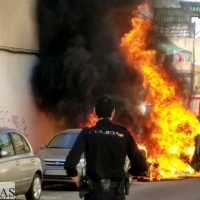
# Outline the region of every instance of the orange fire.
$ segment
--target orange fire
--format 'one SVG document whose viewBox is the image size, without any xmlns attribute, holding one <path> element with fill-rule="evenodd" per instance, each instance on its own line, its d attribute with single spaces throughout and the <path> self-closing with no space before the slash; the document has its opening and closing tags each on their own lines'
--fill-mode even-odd
<svg viewBox="0 0 200 200">
<path fill-rule="evenodd" d="M 179 82 L 168 74 L 162 65 L 156 63 L 156 51 L 147 49 L 146 38 L 148 34 L 147 34 L 153 27 L 150 19 L 132 18 L 132 30 L 121 39 L 121 48 L 126 57 L 126 61 L 130 67 L 136 69 L 140 73 L 143 78 L 143 88 L 150 88 L 145 100 L 151 104 L 151 108 L 150 119 L 147 125 L 149 127 L 148 134 L 149 135 L 147 142 L 144 135 L 144 141 L 143 141 L 148 153 L 148 160 L 151 164 L 150 170 L 151 172 L 151 179 L 158 178 L 156 179 L 167 178 L 175 178 L 186 173 L 194 173 L 193 169 L 189 164 L 191 161 L 195 148 L 194 139 L 197 134 L 197 131 L 200 127 L 199 123 L 195 115 L 184 106 L 184 100 L 179 91 Z"/>
<path fill-rule="evenodd" d="M 80 127 L 87 126 L 85 127 L 90 127 L 95 125 L 97 121 L 97 119 L 93 112 L 92 112 L 88 114 L 87 118 L 87 122 L 85 124 L 81 124 L 79 125 Z"/>
<path fill-rule="evenodd" d="M 141 136 L 139 141 L 140 143 L 139 148 L 146 151 L 149 164 L 149 174 L 151 180 L 157 180 L 171 178 L 177 178 L 188 175 L 199 176 L 190 165 L 195 148 L 195 138 L 200 129 L 200 125 L 195 115 L 184 106 L 184 99 L 181 95 L 179 81 L 166 72 L 162 65 L 156 63 L 156 51 L 148 49 L 146 41 L 148 33 L 153 27 L 150 19 L 142 19 L 136 17 L 132 19 L 132 30 L 121 39 L 121 49 L 126 58 L 127 64 L 138 71 L 143 78 L 143 87 L 148 89 L 148 93 L 144 101 L 149 103 L 151 106 L 151 111 L 149 120 L 146 125 L 148 128 L 148 133 L 144 131 L 142 139 L 143 139 L 141 144 Z M 88 121 L 85 125 L 89 127 L 96 123 L 96 118 L 92 113 L 88 115 Z"/>
</svg>

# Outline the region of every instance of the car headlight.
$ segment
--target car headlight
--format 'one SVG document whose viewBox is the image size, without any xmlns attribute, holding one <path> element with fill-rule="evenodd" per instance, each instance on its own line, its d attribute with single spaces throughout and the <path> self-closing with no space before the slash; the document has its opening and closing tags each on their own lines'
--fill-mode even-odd
<svg viewBox="0 0 200 200">
<path fill-rule="evenodd" d="M 85 161 L 86 163 L 85 159 L 80 159 L 80 160 L 77 166 L 80 167 L 84 167 L 85 165 Z"/>
</svg>

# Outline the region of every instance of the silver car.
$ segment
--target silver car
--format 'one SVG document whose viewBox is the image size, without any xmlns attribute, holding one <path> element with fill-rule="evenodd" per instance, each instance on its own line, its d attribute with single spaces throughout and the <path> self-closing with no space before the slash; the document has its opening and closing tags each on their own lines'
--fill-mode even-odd
<svg viewBox="0 0 200 200">
<path fill-rule="evenodd" d="M 42 164 L 40 159 L 34 156 L 32 148 L 29 142 L 26 138 L 20 131 L 12 129 L 6 128 L 0 128 L 0 183 L 2 184 L 6 182 L 15 182 L 15 196 L 22 194 L 25 194 L 26 200 L 39 200 L 41 195 L 41 186 L 43 174 L 42 168 Z"/>
<path fill-rule="evenodd" d="M 61 183 L 72 182 L 72 179 L 66 174 L 66 170 L 64 170 L 64 164 L 66 160 L 66 157 L 71 149 L 77 137 L 81 130 L 82 129 L 68 129 L 59 133 L 46 145 L 44 144 L 39 146 L 42 150 L 38 153 L 35 155 L 43 161 L 43 186 L 47 183 Z M 78 172 L 82 177 L 85 173 L 85 160 L 83 155 L 78 165 L 77 166 Z"/>
<path fill-rule="evenodd" d="M 43 185 L 47 184 L 48 183 L 61 183 L 72 182 L 72 179 L 66 174 L 66 170 L 64 170 L 64 165 L 66 158 L 66 157 L 71 149 L 78 135 L 82 129 L 68 129 L 59 133 L 50 141 L 48 145 L 43 144 L 39 147 L 43 150 L 36 154 L 36 156 L 40 158 L 43 162 Z M 85 174 L 85 167 L 86 163 L 85 162 L 84 156 L 83 154 L 77 166 L 78 171 L 80 176 L 84 176 Z M 129 161 L 127 157 L 125 165 L 125 170 L 126 172 L 129 167 Z"/>
</svg>

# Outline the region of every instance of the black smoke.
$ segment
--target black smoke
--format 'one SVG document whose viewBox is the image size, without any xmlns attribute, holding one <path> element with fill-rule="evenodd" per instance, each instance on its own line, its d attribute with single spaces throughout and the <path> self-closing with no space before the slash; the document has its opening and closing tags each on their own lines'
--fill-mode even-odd
<svg viewBox="0 0 200 200">
<path fill-rule="evenodd" d="M 34 67 L 31 80 L 33 92 L 37 105 L 46 112 L 52 113 L 56 116 L 64 116 L 68 119 L 72 126 L 77 126 L 78 123 L 85 120 L 88 113 L 92 109 L 97 98 L 104 94 L 112 95 L 115 100 L 117 107 L 117 111 L 116 120 L 122 122 L 122 124 L 133 123 L 133 112 L 132 114 L 134 100 L 133 87 L 141 81 L 136 71 L 127 66 L 124 57 L 120 52 L 120 40 L 124 33 L 128 32 L 131 28 L 130 20 L 132 16 L 132 12 L 139 4 L 143 3 L 142 0 L 38 0 L 37 5 L 37 19 L 39 34 L 40 55 L 38 64 Z"/>
</svg>

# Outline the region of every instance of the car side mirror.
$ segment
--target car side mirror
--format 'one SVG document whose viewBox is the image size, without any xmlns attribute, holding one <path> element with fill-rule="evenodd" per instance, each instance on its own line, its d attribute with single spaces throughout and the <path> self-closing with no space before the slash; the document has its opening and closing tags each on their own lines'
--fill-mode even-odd
<svg viewBox="0 0 200 200">
<path fill-rule="evenodd" d="M 9 153 L 7 151 L 3 150 L 1 150 L 0 153 L 0 157 L 4 157 L 9 155 Z"/>
<path fill-rule="evenodd" d="M 46 148 L 46 144 L 42 144 L 38 147 L 41 149 L 42 149 Z"/>
</svg>

